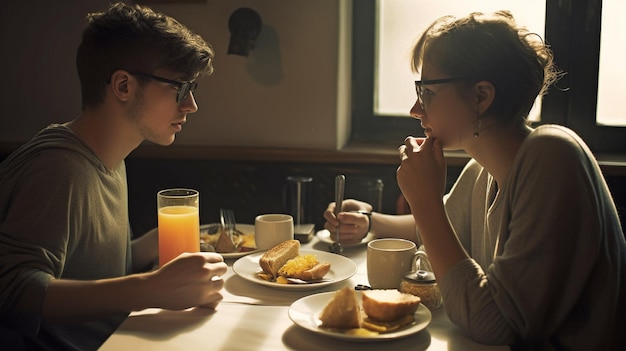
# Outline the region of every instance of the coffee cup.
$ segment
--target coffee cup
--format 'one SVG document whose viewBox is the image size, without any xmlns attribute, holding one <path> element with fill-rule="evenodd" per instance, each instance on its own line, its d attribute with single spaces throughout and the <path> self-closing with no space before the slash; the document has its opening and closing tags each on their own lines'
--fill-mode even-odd
<svg viewBox="0 0 626 351">
<path fill-rule="evenodd" d="M 255 220 L 255 240 L 257 249 L 263 250 L 267 250 L 280 243 L 289 240 L 294 239 L 294 227 L 293 216 L 286 214 L 264 214 L 256 216 Z"/>
<path fill-rule="evenodd" d="M 417 248 L 414 242 L 404 239 L 387 238 L 373 240 L 368 243 L 367 250 L 367 273 L 370 286 L 375 289 L 398 289 L 404 276 L 408 273 L 414 270 L 413 266 L 416 259 L 417 252 Z"/>
</svg>

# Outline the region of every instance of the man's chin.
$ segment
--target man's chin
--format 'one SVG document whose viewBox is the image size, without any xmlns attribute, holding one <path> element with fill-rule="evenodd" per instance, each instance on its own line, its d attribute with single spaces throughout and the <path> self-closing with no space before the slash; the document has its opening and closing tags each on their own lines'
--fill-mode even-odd
<svg viewBox="0 0 626 351">
<path fill-rule="evenodd" d="M 161 146 L 169 146 L 173 144 L 175 140 L 175 137 L 170 138 L 172 139 L 162 140 L 145 140 L 145 142 Z"/>
<path fill-rule="evenodd" d="M 161 144 L 163 146 L 169 146 L 173 144 L 175 140 L 175 138 L 172 138 L 172 139 Z"/>
</svg>

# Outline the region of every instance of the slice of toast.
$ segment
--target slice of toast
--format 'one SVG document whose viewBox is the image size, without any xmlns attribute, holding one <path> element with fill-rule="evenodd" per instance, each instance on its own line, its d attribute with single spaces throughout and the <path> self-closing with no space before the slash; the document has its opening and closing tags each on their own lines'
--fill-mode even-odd
<svg viewBox="0 0 626 351">
<path fill-rule="evenodd" d="M 215 248 L 216 252 L 221 253 L 228 253 L 235 252 L 237 249 L 235 244 L 231 239 L 225 230 L 221 230 L 219 236 L 215 245 Z"/>
<path fill-rule="evenodd" d="M 338 291 L 324 308 L 319 317 L 322 322 L 322 327 L 344 329 L 359 328 L 361 323 L 361 314 L 355 291 L 348 286 L 347 286 Z"/>
<path fill-rule="evenodd" d="M 281 267 L 289 260 L 298 256 L 299 255 L 300 243 L 298 240 L 288 240 L 273 247 L 262 255 L 259 261 L 260 266 L 265 273 L 270 274 L 274 277 L 278 276 L 278 273 Z"/>
<path fill-rule="evenodd" d="M 389 322 L 397 320 L 408 315 L 413 315 L 416 311 L 421 301 L 419 297 L 411 294 L 403 293 L 395 289 L 376 289 L 374 290 L 367 290 L 362 292 L 362 304 L 365 314 L 374 321 L 383 322 Z"/>
<path fill-rule="evenodd" d="M 329 272 L 331 267 L 330 263 L 325 262 L 323 263 L 319 263 L 314 266 L 313 267 L 301 272 L 297 272 L 291 275 L 291 277 L 301 279 L 307 281 L 321 279 Z"/>
</svg>

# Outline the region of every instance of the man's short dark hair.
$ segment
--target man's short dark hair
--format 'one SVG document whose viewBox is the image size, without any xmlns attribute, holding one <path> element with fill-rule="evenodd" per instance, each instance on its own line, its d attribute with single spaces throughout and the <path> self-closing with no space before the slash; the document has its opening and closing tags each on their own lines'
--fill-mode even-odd
<svg viewBox="0 0 626 351">
<path fill-rule="evenodd" d="M 105 12 L 87 14 L 88 23 L 82 34 L 82 40 L 77 53 L 76 63 L 81 84 L 83 109 L 90 106 L 96 106 L 104 101 L 105 88 L 114 72 L 119 69 L 138 70 L 150 73 L 160 68 L 181 74 L 181 79 L 189 80 L 213 73 L 212 63 L 214 52 L 211 46 L 200 37 L 174 19 L 144 6 L 115 3 Z"/>
</svg>

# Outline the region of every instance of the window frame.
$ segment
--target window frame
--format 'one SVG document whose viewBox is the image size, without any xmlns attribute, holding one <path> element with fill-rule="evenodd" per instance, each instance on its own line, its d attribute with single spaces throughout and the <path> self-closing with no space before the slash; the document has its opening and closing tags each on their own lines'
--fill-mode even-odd
<svg viewBox="0 0 626 351">
<path fill-rule="evenodd" d="M 594 152 L 611 153 L 626 153 L 626 127 L 620 127 L 596 125 L 596 111 L 598 84 L 601 17 L 601 0 L 575 1 L 571 0 L 557 1 L 546 0 L 546 28 L 545 40 L 552 48 L 557 66 L 566 73 L 549 91 L 543 98 L 540 122 L 534 125 L 554 123 L 567 126 L 580 135 Z M 376 43 L 376 0 L 360 0 L 353 2 L 353 65 L 352 72 L 353 82 L 352 141 L 387 144 L 391 143 L 396 144 L 410 134 L 414 136 L 424 136 L 423 131 L 418 120 L 404 116 L 379 116 L 374 114 L 375 57 Z"/>
</svg>

